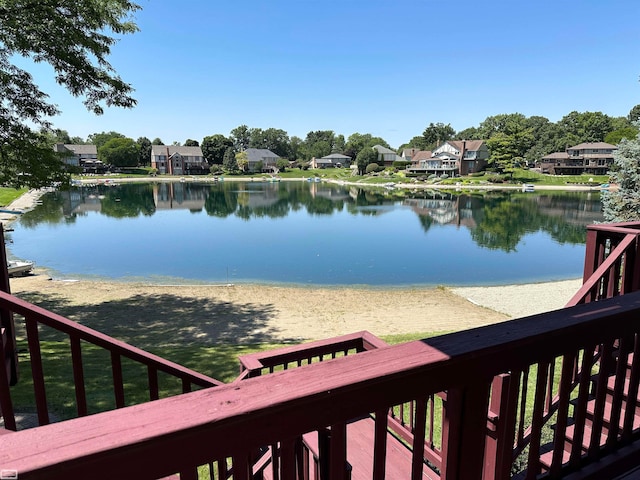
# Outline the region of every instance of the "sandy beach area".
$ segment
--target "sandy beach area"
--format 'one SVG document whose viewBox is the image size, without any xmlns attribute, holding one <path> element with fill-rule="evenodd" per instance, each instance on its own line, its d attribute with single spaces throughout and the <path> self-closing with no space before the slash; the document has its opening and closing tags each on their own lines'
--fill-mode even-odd
<svg viewBox="0 0 640 480">
<path fill-rule="evenodd" d="M 163 329 L 167 334 L 175 333 L 180 342 L 234 342 L 238 343 L 285 342 L 319 339 L 365 330 L 377 335 L 447 332 L 466 329 L 562 308 L 580 287 L 581 279 L 523 285 L 452 288 L 357 288 L 345 287 L 325 288 L 263 285 L 171 286 L 110 281 L 64 281 L 52 279 L 44 269 L 36 269 L 36 275 L 11 279 L 11 292 L 26 300 L 126 341 L 138 337 L 141 329 Z M 10 211 L 25 211 L 32 207 L 43 192 L 30 191 L 5 208 L 0 218 L 6 229 L 17 216 Z"/>
<path fill-rule="evenodd" d="M 94 281 L 64 281 L 52 279 L 43 272 L 36 270 L 36 275 L 11 279 L 11 291 L 17 296 L 123 340 L 135 340 L 143 330 L 163 331 L 168 338 L 174 336 L 182 343 L 237 343 L 292 342 L 325 338 L 365 330 L 379 336 L 412 333 L 431 333 L 456 331 L 504 321 L 509 319 L 562 308 L 580 286 L 579 280 L 523 285 L 462 288 L 322 288 L 260 285 L 174 286 Z"/>
</svg>

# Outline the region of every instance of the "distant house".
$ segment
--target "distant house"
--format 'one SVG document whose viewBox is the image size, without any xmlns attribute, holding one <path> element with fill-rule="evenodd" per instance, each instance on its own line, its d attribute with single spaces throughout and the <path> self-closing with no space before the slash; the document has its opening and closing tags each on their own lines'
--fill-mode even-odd
<svg viewBox="0 0 640 480">
<path fill-rule="evenodd" d="M 394 161 L 400 161 L 405 160 L 398 155 L 395 151 L 380 145 L 376 145 L 372 148 L 377 151 L 378 157 L 378 164 L 386 166 L 392 166 Z"/>
<path fill-rule="evenodd" d="M 453 154 L 446 152 L 442 152 L 436 157 L 432 151 L 417 151 L 412 158 L 411 165 L 407 167 L 407 170 L 413 173 L 419 173 L 429 175 L 434 174 L 440 176 L 444 174 L 451 176 L 458 176 L 459 166 L 458 158 Z"/>
<path fill-rule="evenodd" d="M 407 167 L 408 171 L 414 173 L 433 174 L 440 175 L 447 174 L 448 176 L 465 175 L 481 171 L 485 168 L 488 162 L 489 154 L 486 144 L 483 140 L 466 140 L 456 141 L 452 140 L 444 143 L 432 151 L 423 151 L 411 152 L 411 165 Z"/>
<path fill-rule="evenodd" d="M 248 169 L 250 172 L 277 172 L 277 165 L 276 167 L 277 160 L 281 158 L 278 155 L 267 149 L 248 148 L 244 151 L 247 155 L 248 165 Z"/>
<path fill-rule="evenodd" d="M 614 160 L 613 153 L 617 150 L 617 146 L 602 142 L 587 142 L 569 148 L 564 152 L 556 152 L 542 157 L 539 166 L 542 173 L 547 173 L 555 175 L 578 175 L 582 174 L 601 175 L 606 175 L 609 171 Z"/>
<path fill-rule="evenodd" d="M 197 146 L 152 145 L 151 154 L 151 167 L 156 169 L 158 173 L 163 174 L 177 175 L 192 174 L 204 174 L 209 173 L 209 166 L 204 157 L 201 148 Z"/>
<path fill-rule="evenodd" d="M 312 158 L 310 166 L 313 169 L 335 168 L 348 167 L 351 165 L 351 157 L 341 154 L 336 153 L 320 158 Z"/>
<path fill-rule="evenodd" d="M 63 154 L 63 161 L 68 165 L 81 168 L 86 173 L 90 172 L 95 173 L 103 171 L 107 168 L 102 162 L 98 160 L 97 153 L 97 149 L 96 145 L 75 144 L 66 144 L 58 143 L 53 146 L 55 151 Z"/>
<path fill-rule="evenodd" d="M 408 161 L 412 161 L 413 157 L 421 150 L 418 148 L 404 148 L 401 156 L 403 160 Z"/>
</svg>

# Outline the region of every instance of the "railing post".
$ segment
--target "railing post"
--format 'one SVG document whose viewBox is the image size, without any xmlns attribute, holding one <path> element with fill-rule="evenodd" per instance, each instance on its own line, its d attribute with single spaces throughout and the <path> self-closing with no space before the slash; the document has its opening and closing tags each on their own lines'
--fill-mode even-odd
<svg viewBox="0 0 640 480">
<path fill-rule="evenodd" d="M 442 480 L 464 478 L 482 478 L 487 422 L 487 415 L 489 399 L 490 382 L 479 380 L 472 384 L 448 390 L 446 404 L 443 408 L 442 464 L 441 475 Z"/>
<path fill-rule="evenodd" d="M 10 385 L 15 385 L 18 380 L 18 362 L 13 312 L 1 307 L 0 312 L 0 339 L 3 343 L 3 361 L 5 364 Z M 0 221 L 0 290 L 10 294 L 10 285 L 5 244 L 4 229 Z"/>
<path fill-rule="evenodd" d="M 495 377 L 492 384 L 492 390 L 489 411 L 491 415 L 495 415 L 495 419 L 489 418 L 485 450 L 485 461 L 484 480 L 500 480 L 510 478 L 510 472 L 512 463 L 513 449 L 516 427 L 518 396 L 519 374 L 502 374 Z"/>
</svg>

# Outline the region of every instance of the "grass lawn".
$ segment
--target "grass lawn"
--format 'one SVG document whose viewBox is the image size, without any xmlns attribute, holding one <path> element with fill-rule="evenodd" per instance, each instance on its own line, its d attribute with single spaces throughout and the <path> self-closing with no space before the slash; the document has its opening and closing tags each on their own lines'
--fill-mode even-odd
<svg viewBox="0 0 640 480">
<path fill-rule="evenodd" d="M 263 351 L 286 346 L 281 344 L 262 344 L 258 345 L 223 345 L 205 346 L 201 345 L 171 346 L 159 345 L 146 349 L 150 352 L 226 383 L 235 379 L 239 372 L 238 356 L 259 351 Z M 67 340 L 43 340 L 41 342 L 42 359 L 46 380 L 46 394 L 51 413 L 61 420 L 76 417 L 75 395 L 70 348 Z M 109 352 L 83 342 L 82 349 L 86 391 L 89 412 L 94 413 L 114 409 L 115 404 Z M 30 362 L 26 341 L 18 338 L 19 365 L 21 376 L 17 385 L 11 389 L 16 411 L 35 412 L 35 402 L 30 372 Z M 122 361 L 126 404 L 130 405 L 142 403 L 149 400 L 146 367 L 124 359 Z M 182 393 L 180 381 L 168 376 L 160 375 L 160 398 Z M 435 333 L 395 335 L 382 338 L 389 343 L 395 344 L 430 337 Z"/>
<path fill-rule="evenodd" d="M 25 188 L 17 189 L 2 187 L 0 187 L 0 206 L 6 206 L 10 204 L 14 200 L 18 198 L 23 194 L 29 190 Z"/>
<path fill-rule="evenodd" d="M 354 175 L 350 168 L 333 168 L 327 169 L 305 170 L 294 168 L 278 174 L 281 179 L 306 179 L 312 177 L 317 177 L 327 180 L 339 180 L 368 185 L 391 183 L 412 183 L 417 181 L 422 184 L 455 185 L 460 184 L 464 186 L 490 184 L 507 186 L 511 184 L 520 185 L 524 183 L 542 186 L 546 185 L 557 186 L 588 185 L 595 186 L 609 182 L 609 175 L 572 175 L 558 176 L 543 174 L 527 169 L 516 169 L 512 175 L 506 174 L 499 175 L 489 172 L 483 174 L 443 179 L 416 180 L 425 176 L 407 177 L 404 171 L 395 172 L 391 168 L 375 174 L 361 175 Z M 140 180 L 150 180 L 148 170 L 140 168 L 131 173 L 111 175 L 107 177 L 96 176 L 90 178 L 107 178 L 111 179 L 124 178 L 140 178 Z M 255 174 L 253 175 L 223 175 L 224 178 L 250 181 L 254 179 L 264 178 L 266 180 L 272 177 L 267 174 Z M 202 176 L 203 180 L 211 178 L 211 175 Z"/>
</svg>

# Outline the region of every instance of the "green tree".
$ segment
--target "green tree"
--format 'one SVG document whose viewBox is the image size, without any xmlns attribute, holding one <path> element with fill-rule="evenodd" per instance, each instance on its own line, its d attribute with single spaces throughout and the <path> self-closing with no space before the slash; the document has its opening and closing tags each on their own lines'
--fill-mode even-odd
<svg viewBox="0 0 640 480">
<path fill-rule="evenodd" d="M 255 148 L 268 149 L 280 157 L 289 158 L 291 152 L 289 144 L 290 142 L 287 132 L 281 129 L 269 128 L 265 130 L 259 128 L 250 129 L 250 137 L 249 148 Z"/>
<path fill-rule="evenodd" d="M 624 139 L 618 144 L 618 148 L 614 153 L 614 161 L 610 175 L 610 181 L 618 186 L 616 190 L 605 191 L 602 197 L 603 211 L 606 220 L 613 222 L 640 221 L 640 136 L 632 139 Z M 640 128 L 640 122 L 635 122 L 636 128 Z"/>
<path fill-rule="evenodd" d="M 456 134 L 455 139 L 460 140 L 486 140 L 481 135 L 479 128 L 475 127 L 470 127 L 461 131 Z"/>
<path fill-rule="evenodd" d="M 302 148 L 303 156 L 305 160 L 310 160 L 312 157 L 319 158 L 326 156 L 332 153 L 336 144 L 336 134 L 331 130 L 319 130 L 317 131 L 312 131 L 308 132 L 304 141 Z"/>
<path fill-rule="evenodd" d="M 604 141 L 609 144 L 618 145 L 623 138 L 632 140 L 636 138 L 639 132 L 637 128 L 633 126 L 628 127 L 612 131 L 605 137 Z"/>
<path fill-rule="evenodd" d="M 248 158 L 247 153 L 243 151 L 244 152 L 239 152 L 234 154 L 237 165 L 237 168 L 241 171 L 243 172 L 247 170 L 248 166 Z"/>
<path fill-rule="evenodd" d="M 287 159 L 283 158 L 279 158 L 276 162 L 276 167 L 278 168 L 279 172 L 285 172 L 286 170 L 289 166 L 289 162 Z"/>
<path fill-rule="evenodd" d="M 184 146 L 200 146 L 198 141 L 191 139 L 187 139 L 184 144 Z"/>
<path fill-rule="evenodd" d="M 88 138 L 89 144 L 95 145 L 98 150 L 105 144 L 110 140 L 116 138 L 126 138 L 126 136 L 120 133 L 113 131 L 105 132 L 89 134 Z"/>
<path fill-rule="evenodd" d="M 138 144 L 139 152 L 139 159 L 138 161 L 139 165 L 150 165 L 151 161 L 151 155 L 152 145 L 150 140 L 146 137 L 139 137 L 136 142 Z"/>
<path fill-rule="evenodd" d="M 368 133 L 364 134 L 358 133 L 356 132 L 349 136 L 345 145 L 344 151 L 343 153 L 353 159 L 357 159 L 358 154 L 365 148 L 369 149 L 376 145 L 380 145 L 390 149 L 389 144 L 383 139 L 379 137 L 375 137 Z"/>
<path fill-rule="evenodd" d="M 127 138 L 112 138 L 98 149 L 98 157 L 103 163 L 112 165 L 118 167 L 134 167 L 138 165 L 140 150 L 139 146 L 133 139 Z"/>
<path fill-rule="evenodd" d="M 239 163 L 237 159 L 237 155 L 232 147 L 228 147 L 223 156 L 223 165 L 224 169 L 230 172 L 236 172 L 239 168 Z M 246 153 L 242 152 L 241 153 L 246 157 Z"/>
<path fill-rule="evenodd" d="M 153 144 L 151 145 L 164 145 L 164 143 L 160 138 L 156 137 L 151 143 Z"/>
<path fill-rule="evenodd" d="M 53 69 L 57 83 L 66 88 L 73 96 L 82 97 L 85 107 L 96 114 L 103 113 L 104 106 L 133 107 L 136 102 L 130 95 L 133 89 L 118 76 L 107 60 L 117 36 L 138 31 L 130 16 L 141 7 L 125 0 L 43 0 L 28 2 L 21 0 L 2 0 L 0 7 L 0 183 L 15 186 L 41 187 L 60 181 L 68 181 L 68 175 L 61 157 L 47 142 L 47 137 L 34 129 L 51 127 L 48 118 L 59 113 L 58 108 L 47 101 L 47 94 L 38 87 L 27 70 L 16 65 L 16 58 L 23 57 L 36 63 L 47 62 Z"/>
<path fill-rule="evenodd" d="M 636 123 L 639 119 L 640 121 L 640 105 L 635 105 L 630 111 L 627 118 L 628 118 L 629 122 Z"/>
<path fill-rule="evenodd" d="M 372 148 L 365 148 L 359 152 L 356 158 L 356 164 L 358 169 L 358 173 L 361 175 L 365 174 L 368 164 L 376 163 L 378 155 L 376 151 Z"/>
<path fill-rule="evenodd" d="M 455 135 L 455 131 L 450 124 L 445 125 L 444 123 L 439 122 L 435 124 L 431 122 L 428 127 L 426 127 L 422 135 L 424 138 L 426 146 L 425 150 L 431 150 L 448 140 L 452 139 Z"/>
<path fill-rule="evenodd" d="M 613 119 L 607 115 L 600 112 L 585 112 L 581 113 L 573 111 L 561 119 L 558 123 L 566 135 L 570 135 L 576 138 L 578 143 L 587 142 L 599 142 L 603 141 L 606 135 L 614 130 Z"/>
<path fill-rule="evenodd" d="M 233 147 L 233 141 L 221 134 L 215 134 L 213 135 L 204 137 L 201 148 L 203 152 L 204 157 L 210 165 L 219 164 L 223 164 L 225 154 L 229 148 Z"/>
<path fill-rule="evenodd" d="M 251 135 L 250 130 L 247 126 L 243 124 L 231 130 L 230 135 L 234 147 L 237 152 L 242 152 L 248 148 L 251 140 Z"/>
</svg>

